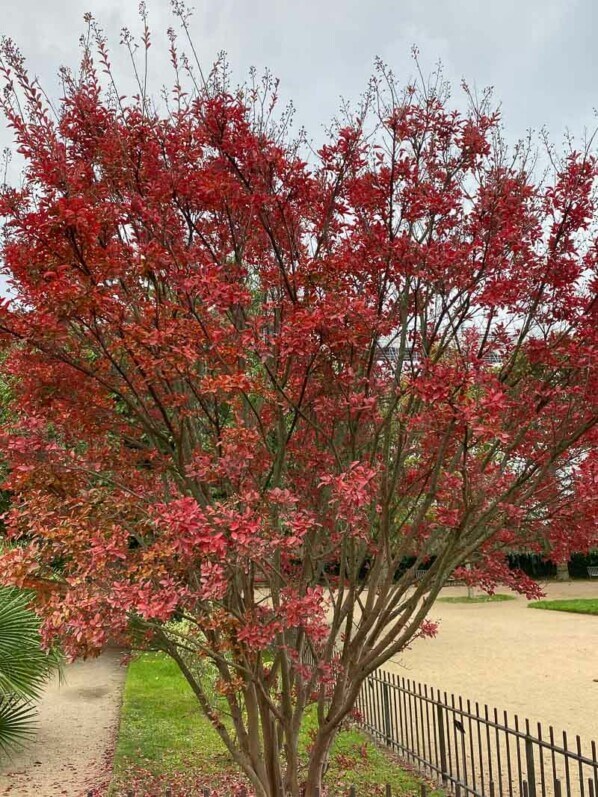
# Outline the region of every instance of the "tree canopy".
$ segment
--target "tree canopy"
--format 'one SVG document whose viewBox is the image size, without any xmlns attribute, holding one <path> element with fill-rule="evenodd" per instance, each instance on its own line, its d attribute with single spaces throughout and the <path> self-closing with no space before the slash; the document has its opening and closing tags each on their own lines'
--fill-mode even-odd
<svg viewBox="0 0 598 797">
<path fill-rule="evenodd" d="M 329 140 L 315 153 L 289 135 L 286 116 L 274 110 L 275 88 L 269 81 L 232 89 L 220 64 L 203 82 L 170 36 L 175 85 L 160 108 L 150 103 L 142 76 L 138 96 L 123 97 L 111 88 L 107 45 L 97 32 L 97 57 L 87 45 L 79 73 L 63 72 L 64 95 L 53 110 L 10 41 L 3 46 L 3 108 L 25 163 L 21 187 L 5 186 L 0 196 L 3 268 L 12 294 L 0 306 L 0 328 L 13 406 L 1 429 L 12 501 L 6 520 L 11 548 L 2 554 L 3 579 L 36 589 L 46 643 L 58 638 L 71 656 L 96 654 L 111 637 L 165 650 L 177 661 L 203 708 L 260 796 L 316 794 L 334 734 L 351 712 L 363 678 L 418 636 L 436 633 L 427 613 L 442 586 L 454 572 L 489 591 L 500 581 L 531 596 L 539 592 L 534 582 L 507 567 L 505 552 L 521 549 L 561 558 L 596 545 L 597 308 L 596 159 L 589 148 L 564 153 L 551 179 L 537 180 L 522 150 L 510 153 L 500 139 L 500 119 L 487 98 L 458 112 L 440 83 L 400 87 L 381 64 L 359 108 L 331 129 Z M 319 725 L 307 760 L 301 761 L 296 738 L 305 711 L 315 703 Z M 214 676 L 219 699 L 209 697 Z"/>
</svg>

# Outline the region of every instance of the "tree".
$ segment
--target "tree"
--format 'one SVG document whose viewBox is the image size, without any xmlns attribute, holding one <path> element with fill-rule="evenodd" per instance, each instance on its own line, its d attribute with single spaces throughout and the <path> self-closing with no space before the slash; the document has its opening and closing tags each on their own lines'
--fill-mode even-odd
<svg viewBox="0 0 598 797">
<path fill-rule="evenodd" d="M 317 793 L 334 736 L 351 713 L 364 677 L 414 640 L 437 630 L 426 617 L 441 587 L 455 571 L 489 592 L 500 581 L 531 596 L 539 591 L 533 581 L 507 568 L 505 551 L 518 548 L 561 556 L 596 544 L 596 313 L 595 158 L 588 149 L 566 152 L 551 181 L 536 182 L 524 150 L 509 155 L 488 96 L 462 113 L 451 109 L 442 82 L 409 86 L 403 93 L 381 64 L 357 113 L 334 125 L 327 143 L 309 157 L 305 143 L 289 138 L 285 113 L 274 122 L 275 85 L 268 79 L 232 91 L 222 62 L 204 82 L 180 53 L 171 32 L 175 86 L 159 111 L 148 102 L 142 69 L 138 96 L 126 98 L 104 86 L 87 44 L 79 75 L 63 72 L 64 94 L 55 116 L 10 41 L 3 46 L 4 109 L 26 163 L 22 187 L 3 190 L 0 212 L 5 217 L 3 257 L 12 292 L 0 311 L 14 411 L 3 432 L 13 499 L 6 534 L 19 545 L 3 556 L 5 579 L 38 587 L 45 642 L 59 638 L 70 656 L 96 655 L 111 636 L 165 651 L 176 661 L 205 712 L 260 797 Z M 308 760 L 300 760 L 297 734 L 308 709 L 318 717 Z M 101 67 L 111 77 L 106 44 L 92 21 Z"/>
</svg>

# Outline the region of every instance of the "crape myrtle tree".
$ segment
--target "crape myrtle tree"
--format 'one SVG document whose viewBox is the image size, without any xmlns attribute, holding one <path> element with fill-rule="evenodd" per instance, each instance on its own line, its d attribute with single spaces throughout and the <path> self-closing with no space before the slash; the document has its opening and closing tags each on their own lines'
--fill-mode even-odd
<svg viewBox="0 0 598 797">
<path fill-rule="evenodd" d="M 78 74 L 63 72 L 64 95 L 54 108 L 27 72 L 13 43 L 3 45 L 4 111 L 24 162 L 21 186 L 2 190 L 3 266 L 11 291 L 0 307 L 0 326 L 13 408 L 2 432 L 12 501 L 5 528 L 13 547 L 2 555 L 3 580 L 36 589 L 46 644 L 57 638 L 71 657 L 98 654 L 110 638 L 166 652 L 177 664 L 210 721 L 260 797 L 317 793 L 335 735 L 352 712 L 363 679 L 418 636 L 436 633 L 428 614 L 439 591 L 455 571 L 489 592 L 500 582 L 531 596 L 538 587 L 506 566 L 505 551 L 522 548 L 562 557 L 595 544 L 597 347 L 595 196 L 597 164 L 588 147 L 554 159 L 554 177 L 536 182 L 522 152 L 509 156 L 488 98 L 455 112 L 443 84 L 422 82 L 403 91 L 381 65 L 357 112 L 334 125 L 326 143 L 315 153 L 288 135 L 287 116 L 273 114 L 276 88 L 269 80 L 232 90 L 221 63 L 205 81 L 170 36 L 175 85 L 158 107 L 149 102 L 142 67 L 137 96 L 124 97 L 113 87 L 105 41 L 93 22 Z M 317 717 L 310 750 L 301 756 L 297 737 L 307 710 Z M 141 62 L 150 43 L 145 30 Z"/>
</svg>

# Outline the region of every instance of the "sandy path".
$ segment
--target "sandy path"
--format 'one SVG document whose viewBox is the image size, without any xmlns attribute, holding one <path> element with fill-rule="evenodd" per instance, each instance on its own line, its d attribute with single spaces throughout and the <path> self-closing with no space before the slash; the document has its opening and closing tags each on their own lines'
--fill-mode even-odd
<svg viewBox="0 0 598 797">
<path fill-rule="evenodd" d="M 104 782 L 107 774 L 107 756 L 111 751 L 117 728 L 125 668 L 120 665 L 121 653 L 111 651 L 94 660 L 76 663 L 65 668 L 66 681 L 60 686 L 56 680 L 49 684 L 40 703 L 38 733 L 29 747 L 16 755 L 0 772 L 0 794 L 9 797 L 52 797 L 57 794 L 75 797 L 85 794 L 86 790 Z"/>
<path fill-rule="evenodd" d="M 583 740 L 598 739 L 598 616 L 529 609 L 524 598 L 517 597 L 513 602 L 480 604 L 435 604 L 429 618 L 442 621 L 436 639 L 418 640 L 385 668 L 417 682 L 425 683 L 508 712 L 553 726 L 556 732 L 579 734 Z M 547 598 L 598 597 L 598 581 L 546 585 Z M 465 589 L 452 587 L 443 590 L 443 597 L 465 594 Z"/>
</svg>

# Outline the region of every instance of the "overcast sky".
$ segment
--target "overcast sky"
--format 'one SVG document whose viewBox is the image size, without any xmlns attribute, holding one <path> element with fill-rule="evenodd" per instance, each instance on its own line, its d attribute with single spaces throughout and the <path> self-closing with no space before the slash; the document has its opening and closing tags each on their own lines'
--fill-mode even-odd
<svg viewBox="0 0 598 797">
<path fill-rule="evenodd" d="M 530 128 L 546 127 L 557 142 L 567 126 L 578 135 L 595 124 L 594 108 L 598 103 L 598 0 L 331 0 L 194 0 L 193 35 L 203 63 L 209 65 L 219 50 L 226 50 L 236 78 L 242 79 L 251 65 L 270 68 L 281 80 L 283 99 L 294 98 L 297 123 L 306 126 L 312 139 L 321 139 L 323 126 L 338 108 L 340 96 L 355 98 L 366 85 L 376 55 L 382 57 L 402 80 L 413 73 L 410 46 L 417 44 L 425 72 L 440 58 L 450 79 L 454 81 L 456 94 L 461 77 L 479 88 L 492 85 L 502 104 L 507 136 L 514 139 Z M 33 70 L 52 93 L 56 92 L 54 77 L 60 64 L 76 65 L 78 57 L 78 37 L 84 29 L 83 12 L 92 11 L 117 49 L 120 27 L 138 25 L 136 0 L 0 0 L 0 33 L 16 40 Z M 156 89 L 165 76 L 166 54 L 164 31 L 172 22 L 168 0 L 147 0 L 154 40 L 152 59 Z M 117 73 L 127 63 L 116 55 Z M 6 131 L 1 131 L 0 142 L 6 143 Z"/>
</svg>

